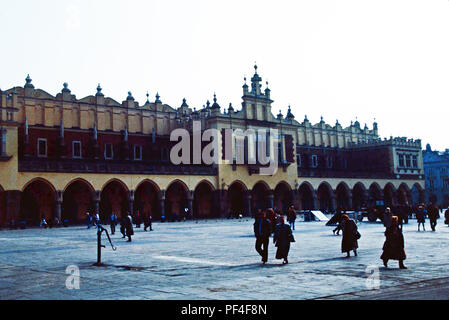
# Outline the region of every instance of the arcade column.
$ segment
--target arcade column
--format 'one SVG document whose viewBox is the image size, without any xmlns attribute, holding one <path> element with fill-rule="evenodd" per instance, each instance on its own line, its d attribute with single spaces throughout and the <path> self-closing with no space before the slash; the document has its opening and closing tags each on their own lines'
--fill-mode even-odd
<svg viewBox="0 0 449 320">
<path fill-rule="evenodd" d="M 6 208 L 5 206 L 6 212 L 5 223 L 9 223 L 12 220 L 19 220 L 20 210 L 21 191 L 17 190 L 8 190 L 4 192 L 5 194 L 5 202 Z"/>
<path fill-rule="evenodd" d="M 194 191 L 187 190 L 186 192 L 187 206 L 190 216 L 193 218 L 193 205 Z"/>
<path fill-rule="evenodd" d="M 134 202 L 134 190 L 130 190 L 128 196 L 129 205 L 128 206 L 128 211 L 131 216 L 135 215 L 134 214 L 133 206 Z"/>
<path fill-rule="evenodd" d="M 55 196 L 55 215 L 57 218 L 59 222 L 59 224 L 61 223 L 62 211 L 63 196 L 63 192 L 61 190 L 57 190 Z"/>
<path fill-rule="evenodd" d="M 268 207 L 270 208 L 274 208 L 274 191 L 272 190 L 267 190 L 266 196 L 267 196 L 268 203 Z"/>
<path fill-rule="evenodd" d="M 165 219 L 165 201 L 166 191 L 164 190 L 160 190 L 162 191 L 158 191 L 158 195 L 159 205 L 160 210 L 161 218 L 164 217 L 163 219 Z"/>
<path fill-rule="evenodd" d="M 97 190 L 96 190 L 93 195 L 94 211 L 95 211 L 94 214 L 99 214 L 100 208 L 101 191 Z"/>
<path fill-rule="evenodd" d="M 244 207 L 246 212 L 246 216 L 252 216 L 253 214 L 251 208 L 252 191 L 250 190 L 246 190 L 244 194 Z"/>
</svg>

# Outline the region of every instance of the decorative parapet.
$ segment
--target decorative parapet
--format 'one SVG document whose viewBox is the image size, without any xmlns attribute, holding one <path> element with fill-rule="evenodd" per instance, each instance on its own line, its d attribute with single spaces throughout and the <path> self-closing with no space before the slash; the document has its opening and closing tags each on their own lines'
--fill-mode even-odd
<svg viewBox="0 0 449 320">
<path fill-rule="evenodd" d="M 357 142 L 358 143 L 352 142 L 348 142 L 348 148 L 361 148 L 381 146 L 407 147 L 417 148 L 421 149 L 421 140 L 419 139 L 413 140 L 415 139 L 408 139 L 405 137 L 390 137 L 389 139 L 385 138 L 383 140 L 379 138 L 380 139 L 372 139 L 367 141 Z"/>
</svg>

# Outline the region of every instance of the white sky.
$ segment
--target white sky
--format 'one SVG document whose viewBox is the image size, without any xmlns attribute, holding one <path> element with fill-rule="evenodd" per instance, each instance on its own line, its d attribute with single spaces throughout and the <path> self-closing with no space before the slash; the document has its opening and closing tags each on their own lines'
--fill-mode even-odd
<svg viewBox="0 0 449 320">
<path fill-rule="evenodd" d="M 281 109 L 285 116 L 289 103 L 298 121 L 302 122 L 306 113 L 311 123 L 318 123 L 321 115 L 327 123 L 334 125 L 337 119 L 345 127 L 358 118 L 362 126 L 366 123 L 371 130 L 374 117 L 378 123 L 381 137 L 398 136 L 423 139 L 423 146 L 429 142 L 434 150 L 449 148 L 447 123 L 449 114 L 449 0 L 374 0 L 248 1 L 202 1 L 74 0 L 68 1 L 54 0 L 0 0 L 0 88 L 4 90 L 17 85 L 23 86 L 28 72 L 35 86 L 54 95 L 62 89 L 62 83 L 67 81 L 73 94 L 80 98 L 95 93 L 97 84 L 101 84 L 104 94 L 120 102 L 126 99 L 128 90 L 143 105 L 147 89 L 153 102 L 157 90 L 163 102 L 178 108 L 185 96 L 189 105 L 198 109 L 216 92 L 219 105 L 227 108 L 230 102 L 240 110 L 243 76 L 251 77 L 254 72 L 253 65 L 256 60 L 264 83 L 268 80 L 274 102 L 272 111 L 276 115 Z"/>
</svg>

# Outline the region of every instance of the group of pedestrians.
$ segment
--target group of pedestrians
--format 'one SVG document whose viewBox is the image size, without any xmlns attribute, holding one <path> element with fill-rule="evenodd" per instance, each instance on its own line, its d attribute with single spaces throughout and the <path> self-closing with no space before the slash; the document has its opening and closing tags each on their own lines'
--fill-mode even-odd
<svg viewBox="0 0 449 320">
<path fill-rule="evenodd" d="M 271 208 L 264 211 L 259 210 L 255 217 L 254 228 L 254 232 L 256 239 L 255 249 L 258 252 L 262 259 L 262 263 L 265 264 L 268 260 L 268 255 L 269 239 L 272 234 L 273 236 L 273 242 L 277 249 L 275 257 L 277 259 L 283 259 L 283 264 L 288 264 L 288 255 L 290 247 L 290 243 L 295 241 L 290 225 L 285 224 L 284 217 L 278 214 Z"/>
</svg>

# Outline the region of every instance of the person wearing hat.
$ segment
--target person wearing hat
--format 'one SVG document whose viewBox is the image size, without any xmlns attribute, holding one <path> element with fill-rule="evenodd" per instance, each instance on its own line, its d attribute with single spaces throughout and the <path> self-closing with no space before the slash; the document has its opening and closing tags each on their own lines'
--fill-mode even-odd
<svg viewBox="0 0 449 320">
<path fill-rule="evenodd" d="M 342 218 L 344 224 L 342 229 L 343 233 L 341 249 L 342 249 L 342 253 L 347 253 L 347 256 L 349 259 L 350 255 L 350 251 L 354 251 L 354 256 L 357 256 L 358 241 L 357 241 L 360 234 L 359 234 L 357 230 L 357 226 L 354 220 L 350 219 L 348 215 L 343 213 Z"/>
<path fill-rule="evenodd" d="M 279 223 L 276 225 L 273 240 L 273 242 L 277 248 L 276 255 L 276 259 L 283 259 L 283 264 L 288 264 L 288 255 L 290 247 L 290 242 L 295 242 L 290 226 L 284 223 L 284 217 L 280 216 L 278 219 Z"/>
<path fill-rule="evenodd" d="M 416 214 L 416 218 L 418 223 L 418 231 L 420 231 L 420 225 L 421 223 L 423 227 L 423 231 L 425 231 L 425 214 L 424 205 L 422 204 L 421 203 L 418 207 Z"/>
<path fill-rule="evenodd" d="M 399 265 L 400 269 L 408 269 L 404 266 L 403 262 L 406 258 L 404 247 L 404 239 L 402 231 L 399 227 L 398 222 L 398 216 L 392 216 L 391 226 L 386 229 L 385 233 L 386 239 L 383 246 L 383 252 L 380 258 L 382 259 L 385 267 L 388 267 L 387 263 L 390 259 L 399 261 Z"/>
<path fill-rule="evenodd" d="M 255 248 L 256 250 L 262 258 L 262 263 L 265 264 L 268 258 L 268 251 L 269 239 L 271 232 L 271 223 L 267 216 L 265 210 L 257 217 L 254 223 L 254 232 L 256 239 Z"/>
</svg>

